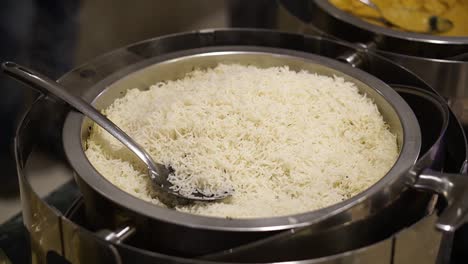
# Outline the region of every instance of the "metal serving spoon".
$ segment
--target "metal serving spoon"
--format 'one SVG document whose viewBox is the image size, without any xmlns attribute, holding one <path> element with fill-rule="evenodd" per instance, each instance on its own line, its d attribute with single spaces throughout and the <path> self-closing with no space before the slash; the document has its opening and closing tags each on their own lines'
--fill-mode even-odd
<svg viewBox="0 0 468 264">
<path fill-rule="evenodd" d="M 415 32 L 424 33 L 442 33 L 447 31 L 453 28 L 453 22 L 445 18 L 433 15 L 432 16 L 425 13 L 419 12 L 413 10 L 409 10 L 404 8 L 381 8 L 371 0 L 358 0 L 360 2 L 376 11 L 381 15 L 381 19 L 385 24 L 389 25 L 393 25 L 403 29 Z M 411 23 L 406 23 L 404 22 L 411 21 Z"/>
<path fill-rule="evenodd" d="M 231 195 L 233 191 L 223 193 L 217 196 L 213 195 L 209 196 L 197 191 L 189 195 L 183 195 L 170 188 L 174 185 L 167 179 L 170 174 L 174 172 L 172 168 L 156 163 L 144 149 L 129 136 L 110 120 L 91 105 L 79 97 L 74 96 L 65 90 L 60 84 L 41 74 L 12 62 L 5 62 L 1 65 L 4 72 L 15 79 L 28 85 L 38 91 L 47 95 L 52 95 L 62 100 L 78 111 L 87 116 L 121 142 L 140 158 L 147 166 L 153 188 L 162 202 L 169 205 L 182 204 L 192 201 L 213 201 L 222 199 Z"/>
</svg>

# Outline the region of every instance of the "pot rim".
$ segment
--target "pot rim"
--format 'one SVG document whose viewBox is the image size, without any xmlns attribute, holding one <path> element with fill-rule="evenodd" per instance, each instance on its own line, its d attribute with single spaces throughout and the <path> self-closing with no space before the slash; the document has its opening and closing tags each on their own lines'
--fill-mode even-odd
<svg viewBox="0 0 468 264">
<path fill-rule="evenodd" d="M 394 183 L 400 180 L 407 171 L 417 160 L 421 144 L 419 125 L 415 116 L 408 104 L 391 88 L 382 81 L 363 71 L 325 57 L 308 53 L 284 49 L 248 46 L 219 46 L 213 47 L 184 50 L 150 58 L 138 63 L 125 67 L 89 88 L 83 97 L 88 102 L 94 101 L 98 95 L 102 94 L 107 86 L 137 71 L 153 64 L 177 60 L 187 56 L 199 56 L 206 53 L 232 52 L 273 53 L 277 56 L 293 57 L 296 59 L 314 62 L 341 72 L 371 87 L 387 100 L 399 117 L 403 130 L 403 142 L 398 159 L 388 173 L 369 188 L 357 195 L 342 202 L 318 210 L 297 214 L 277 217 L 242 219 L 228 219 L 190 214 L 158 206 L 135 197 L 118 188 L 98 173 L 87 159 L 82 146 L 81 137 L 81 132 L 84 116 L 76 112 L 71 112 L 66 118 L 63 129 L 63 142 L 66 155 L 77 175 L 102 196 L 129 210 L 153 219 L 188 227 L 222 231 L 245 231 L 249 232 L 282 230 L 309 225 L 336 215 L 378 194 L 382 195 Z"/>
<path fill-rule="evenodd" d="M 361 19 L 356 16 L 342 10 L 336 7 L 327 0 L 314 0 L 317 5 L 318 6 L 332 16 L 337 19 L 374 33 L 374 34 L 378 34 L 388 36 L 399 39 L 403 39 L 409 41 L 421 42 L 426 43 L 445 45 L 468 45 L 468 36 L 445 36 L 433 35 L 410 32 L 394 30 L 389 28 L 371 24 Z"/>
</svg>

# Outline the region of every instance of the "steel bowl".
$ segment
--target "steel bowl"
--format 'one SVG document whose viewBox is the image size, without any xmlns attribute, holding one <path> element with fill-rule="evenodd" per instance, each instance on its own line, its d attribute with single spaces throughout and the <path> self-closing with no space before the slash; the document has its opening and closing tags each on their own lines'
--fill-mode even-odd
<svg viewBox="0 0 468 264">
<path fill-rule="evenodd" d="M 415 166 L 421 146 L 421 137 L 417 119 L 409 106 L 394 90 L 378 79 L 367 73 L 340 62 L 312 54 L 285 49 L 245 46 L 220 46 L 195 49 L 189 49 L 149 58 L 124 68 L 89 88 L 83 98 L 102 110 L 124 94 L 128 88 L 147 89 L 150 85 L 160 81 L 181 78 L 195 67 L 205 68 L 213 67 L 219 63 L 235 63 L 255 65 L 261 67 L 282 66 L 287 65 L 293 70 L 304 70 L 330 76 L 336 75 L 355 83 L 361 92 L 371 98 L 376 104 L 392 132 L 396 135 L 400 153 L 397 162 L 384 177 L 363 192 L 345 201 L 317 210 L 300 214 L 278 217 L 247 219 L 226 219 L 188 214 L 157 206 L 134 197 L 113 185 L 95 170 L 84 154 L 91 124 L 89 120 L 79 113 L 73 112 L 66 118 L 63 130 L 63 141 L 65 152 L 71 165 L 76 172 L 76 179 L 83 193 L 88 217 L 92 219 L 98 229 L 99 225 L 119 227 L 125 225 L 135 226 L 137 230 L 145 230 L 148 242 L 156 245 L 159 251 L 188 256 L 200 255 L 225 249 L 268 236 L 276 232 L 306 226 L 311 230 L 321 230 L 363 219 L 388 206 L 411 186 L 445 192 L 451 206 L 438 225 L 439 229 L 453 231 L 464 219 L 465 208 L 458 203 L 452 202 L 452 193 L 442 186 L 439 180 L 450 181 L 449 176 L 424 171 L 426 164 Z M 453 212 L 459 209 L 463 211 L 462 215 L 454 217 Z M 455 192 L 457 200 L 461 193 Z"/>
</svg>

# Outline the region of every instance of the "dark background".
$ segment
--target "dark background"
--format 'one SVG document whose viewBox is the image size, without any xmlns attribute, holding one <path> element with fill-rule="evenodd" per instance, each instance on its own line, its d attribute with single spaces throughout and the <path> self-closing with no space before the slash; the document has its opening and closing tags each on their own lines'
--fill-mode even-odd
<svg viewBox="0 0 468 264">
<path fill-rule="evenodd" d="M 0 4 L 0 62 L 10 60 L 30 67 L 55 79 L 75 67 L 99 55 L 129 44 L 146 39 L 172 33 L 207 28 L 232 27 L 260 27 L 269 28 L 274 27 L 274 20 L 276 9 L 276 1 L 255 0 L 251 1 L 230 0 L 218 1 L 206 0 L 188 1 L 140 0 L 136 1 L 116 0 L 2 0 Z M 0 99 L 0 166 L 0 199 L 15 199 L 18 195 L 18 190 L 12 148 L 13 139 L 18 119 L 37 95 L 35 92 L 0 73 L 0 85 L 2 92 Z"/>
</svg>

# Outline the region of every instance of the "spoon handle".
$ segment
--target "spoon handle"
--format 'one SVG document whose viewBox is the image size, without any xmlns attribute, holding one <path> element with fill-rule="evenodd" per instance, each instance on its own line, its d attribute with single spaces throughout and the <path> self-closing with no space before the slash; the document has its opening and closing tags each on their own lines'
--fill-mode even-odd
<svg viewBox="0 0 468 264">
<path fill-rule="evenodd" d="M 147 165 L 149 169 L 155 172 L 159 172 L 159 168 L 152 160 L 149 154 L 137 143 L 110 120 L 96 109 L 80 97 L 71 94 L 59 84 L 53 80 L 39 73 L 12 62 L 4 62 L 1 66 L 4 72 L 10 76 L 28 85 L 34 89 L 46 95 L 52 95 L 62 100 L 78 111 L 85 115 L 91 119 L 117 139 L 133 152 Z"/>
</svg>

